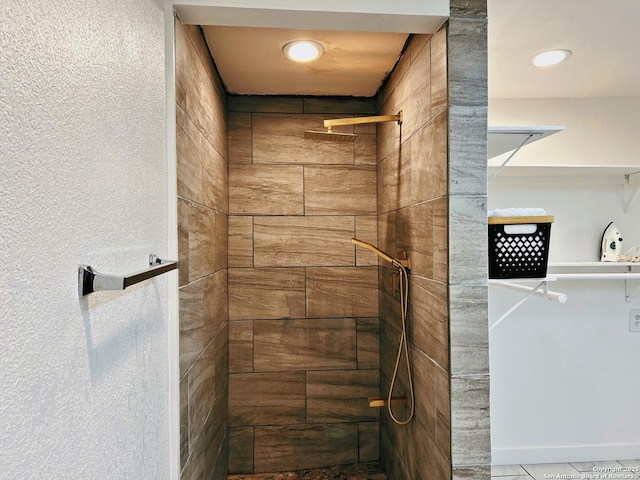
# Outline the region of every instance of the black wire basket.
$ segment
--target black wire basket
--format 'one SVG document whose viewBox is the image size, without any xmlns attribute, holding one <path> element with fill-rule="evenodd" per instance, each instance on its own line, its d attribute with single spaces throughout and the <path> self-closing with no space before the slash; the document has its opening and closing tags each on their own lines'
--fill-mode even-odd
<svg viewBox="0 0 640 480">
<path fill-rule="evenodd" d="M 555 221 L 553 216 L 531 216 L 527 217 L 488 217 L 489 273 L 489 279 L 538 278 L 546 278 L 551 224 Z M 528 233 L 506 233 L 510 230 L 509 226 L 517 226 L 530 225 L 535 226 L 535 231 Z"/>
</svg>

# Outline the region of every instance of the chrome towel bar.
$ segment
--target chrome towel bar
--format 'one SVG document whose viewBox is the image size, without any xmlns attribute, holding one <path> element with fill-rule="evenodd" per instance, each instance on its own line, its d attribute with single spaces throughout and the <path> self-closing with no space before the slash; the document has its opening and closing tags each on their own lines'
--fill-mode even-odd
<svg viewBox="0 0 640 480">
<path fill-rule="evenodd" d="M 173 261 L 160 259 L 152 253 L 149 257 L 149 269 L 125 276 L 106 275 L 95 271 L 91 266 L 85 265 L 78 266 L 78 292 L 79 298 L 83 298 L 94 292 L 112 290 L 123 290 L 130 286 L 178 268 L 178 261 Z"/>
</svg>

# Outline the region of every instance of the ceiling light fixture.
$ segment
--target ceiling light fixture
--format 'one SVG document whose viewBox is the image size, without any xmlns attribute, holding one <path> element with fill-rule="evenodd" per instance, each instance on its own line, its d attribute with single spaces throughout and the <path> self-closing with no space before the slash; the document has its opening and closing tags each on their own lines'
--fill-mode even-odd
<svg viewBox="0 0 640 480">
<path fill-rule="evenodd" d="M 554 65 L 559 63 L 565 60 L 571 56 L 571 50 L 557 49 L 559 50 L 552 50 L 543 52 L 536 55 L 532 58 L 532 63 L 538 67 L 542 67 Z"/>
<path fill-rule="evenodd" d="M 324 52 L 324 50 L 321 44 L 315 41 L 305 40 L 298 40 L 287 43 L 282 49 L 282 51 L 286 58 L 296 62 L 310 62 L 319 58 Z"/>
</svg>

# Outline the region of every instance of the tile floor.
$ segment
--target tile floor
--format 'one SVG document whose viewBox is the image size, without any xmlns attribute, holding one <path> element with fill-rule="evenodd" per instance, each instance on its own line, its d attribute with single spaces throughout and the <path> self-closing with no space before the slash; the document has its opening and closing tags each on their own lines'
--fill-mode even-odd
<svg viewBox="0 0 640 480">
<path fill-rule="evenodd" d="M 381 466 L 378 462 L 363 463 L 348 465 L 344 465 L 322 468 L 288 472 L 256 474 L 251 474 L 229 475 L 226 480 L 388 480 Z"/>
<path fill-rule="evenodd" d="M 514 465 L 492 466 L 492 479 L 499 480 L 532 480 L 577 479 L 640 480 L 640 459 L 628 460 L 583 462 L 522 465 Z"/>
</svg>

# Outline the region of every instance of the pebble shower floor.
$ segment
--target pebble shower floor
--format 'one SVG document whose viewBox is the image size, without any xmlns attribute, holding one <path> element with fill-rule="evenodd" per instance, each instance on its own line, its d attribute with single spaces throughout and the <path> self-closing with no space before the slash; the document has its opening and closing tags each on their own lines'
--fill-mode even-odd
<svg viewBox="0 0 640 480">
<path fill-rule="evenodd" d="M 347 465 L 343 465 L 314 469 L 307 469 L 298 471 L 274 473 L 228 475 L 227 480 L 387 480 L 387 477 L 379 463 L 375 462 Z"/>
</svg>

